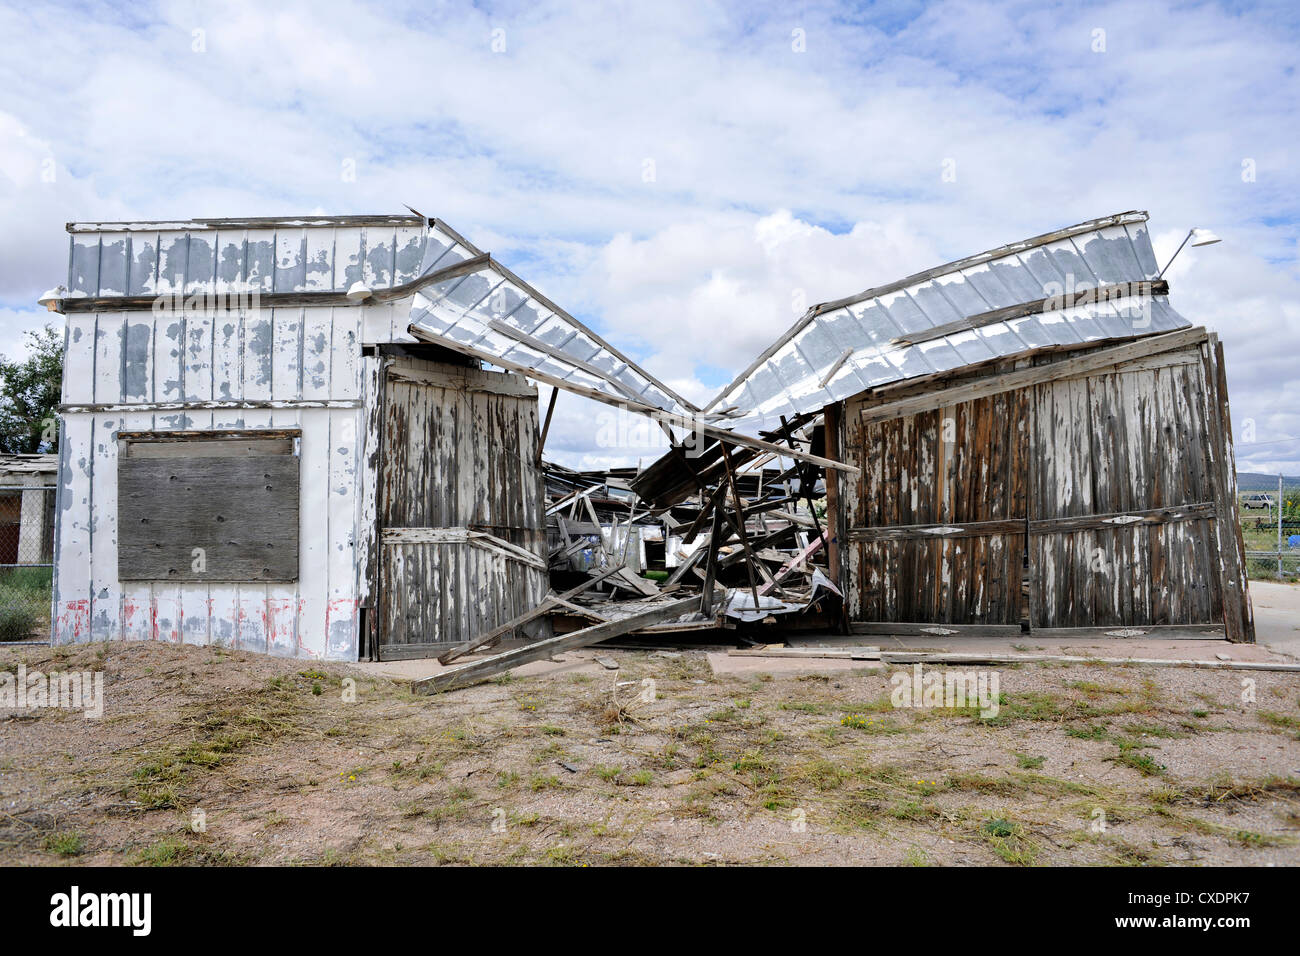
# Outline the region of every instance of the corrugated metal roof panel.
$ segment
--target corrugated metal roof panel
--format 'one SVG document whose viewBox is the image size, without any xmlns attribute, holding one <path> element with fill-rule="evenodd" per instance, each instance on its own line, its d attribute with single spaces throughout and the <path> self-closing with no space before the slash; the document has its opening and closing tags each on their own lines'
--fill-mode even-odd
<svg viewBox="0 0 1300 956">
<path fill-rule="evenodd" d="M 415 335 L 491 362 L 499 358 L 525 374 L 531 370 L 621 401 L 630 399 L 651 407 L 686 415 L 698 409 L 641 368 L 591 330 L 487 256 L 479 269 L 423 287 L 414 296 L 410 326 Z M 484 254 L 439 220 L 431 220 L 421 275 L 429 275 Z"/>
<path fill-rule="evenodd" d="M 339 217 L 316 219 L 203 220 L 156 223 L 70 223 L 69 291 L 72 297 L 109 297 L 217 293 L 345 292 L 353 282 L 363 281 L 374 290 L 390 288 L 415 279 L 425 258 L 425 220 L 417 217 Z"/>
<path fill-rule="evenodd" d="M 800 321 L 708 405 L 708 410 L 736 408 L 727 426 L 749 435 L 779 427 L 779 418 L 815 410 L 880 384 L 946 371 L 1039 348 L 1153 334 L 1189 326 L 1162 295 L 1138 295 L 1071 305 L 958 331 L 916 345 L 894 341 L 999 309 L 1057 296 L 1072 303 L 1072 294 L 1103 286 L 1156 280 L 1158 271 L 1143 212 L 1130 212 L 1084 223 L 956 261 L 862 293 L 811 308 Z"/>
</svg>

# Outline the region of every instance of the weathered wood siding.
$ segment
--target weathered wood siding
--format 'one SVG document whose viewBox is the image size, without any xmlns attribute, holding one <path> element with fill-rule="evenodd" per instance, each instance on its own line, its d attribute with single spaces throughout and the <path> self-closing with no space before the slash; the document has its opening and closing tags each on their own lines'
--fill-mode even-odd
<svg viewBox="0 0 1300 956">
<path fill-rule="evenodd" d="M 1070 361 L 1080 353 L 1044 354 L 996 363 L 945 380 L 862 394 L 845 403 L 841 429 L 847 461 L 863 468 L 857 479 L 841 478 L 839 522 L 851 621 L 1005 626 L 1027 621 L 1033 628 L 1226 624 L 1233 639 L 1253 640 L 1233 499 L 1230 436 L 1221 425 L 1227 411 L 1212 340 L 1072 375 Z M 963 386 L 1026 369 L 1042 370 L 1037 382 L 960 401 L 915 412 L 926 391 Z M 899 402 L 910 413 L 882 420 L 876 410 Z"/>
<path fill-rule="evenodd" d="M 852 620 L 1008 624 L 1020 621 L 1021 571 L 1024 539 L 1026 449 L 1025 394 L 1009 393 L 872 425 L 850 427 L 847 460 L 864 466 L 858 481 L 840 479 L 851 491 L 840 495 L 853 529 L 847 551 L 850 580 L 850 613 Z M 968 527 L 973 523 L 1001 522 L 997 526 Z M 852 402 L 847 420 L 856 421 Z"/>
<path fill-rule="evenodd" d="M 1035 387 L 1033 398 L 1030 523 L 1105 515 L 1091 527 L 1055 530 L 1048 524 L 1030 538 L 1031 623 L 1035 627 L 1060 627 L 1221 623 L 1223 597 L 1213 525 L 1214 490 L 1208 448 L 1205 372 L 1197 349 L 1184 353 L 1185 363 L 1056 382 Z M 1133 519 L 1157 510 L 1150 523 Z"/>
<path fill-rule="evenodd" d="M 120 581 L 253 582 L 294 582 L 299 574 L 299 459 L 293 453 L 239 457 L 119 457 L 118 494 L 119 525 L 118 576 Z M 196 562 L 194 550 L 198 548 L 202 559 Z"/>
<path fill-rule="evenodd" d="M 537 605 L 547 588 L 541 471 L 536 460 L 538 421 L 536 389 L 517 376 L 403 358 L 387 368 L 379 488 L 382 564 L 379 600 L 382 610 L 380 654 L 395 657 L 397 646 L 438 645 L 467 640 Z M 447 529 L 447 534 L 420 534 L 419 529 Z"/>
</svg>

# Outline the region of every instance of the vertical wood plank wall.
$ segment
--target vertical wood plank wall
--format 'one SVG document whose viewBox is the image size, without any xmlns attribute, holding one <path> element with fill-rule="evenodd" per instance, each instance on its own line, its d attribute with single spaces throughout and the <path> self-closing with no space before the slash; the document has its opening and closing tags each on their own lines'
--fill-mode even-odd
<svg viewBox="0 0 1300 956">
<path fill-rule="evenodd" d="M 1183 624 L 1225 625 L 1232 640 L 1254 640 L 1244 574 L 1223 380 L 1213 342 L 1083 376 L 1058 379 L 865 425 L 862 410 L 898 397 L 900 389 L 878 397 L 867 392 L 843 403 L 844 459 L 863 468 L 859 477 L 842 479 L 839 493 L 849 617 L 852 621 L 965 625 L 1028 623 L 1035 628 Z M 1049 354 L 1000 363 L 963 376 L 961 381 L 1061 360 Z M 1028 569 L 1022 567 L 1028 541 Z"/>
<path fill-rule="evenodd" d="M 1006 393 L 869 426 L 855 425 L 861 405 L 847 402 L 848 460 L 864 467 L 852 493 L 841 495 L 851 528 L 888 528 L 902 526 L 951 526 L 1018 518 L 1023 521 L 1025 510 L 1025 394 Z M 851 620 L 950 623 L 1013 624 L 1020 620 L 1021 567 L 1024 544 L 1023 528 L 956 537 L 912 535 L 882 540 L 858 540 L 847 546 L 850 582 L 849 611 Z"/>
<path fill-rule="evenodd" d="M 384 432 L 379 495 L 380 524 L 386 533 L 402 529 L 468 529 L 483 531 L 544 559 L 543 479 L 536 459 L 538 412 L 536 389 L 518 376 L 404 358 L 388 369 L 382 427 Z M 380 655 L 394 654 L 397 646 L 440 644 L 466 640 L 538 605 L 549 585 L 546 570 L 465 541 L 390 541 L 383 544 L 380 599 L 383 617 Z"/>
<path fill-rule="evenodd" d="M 1030 521 L 1128 513 L 1213 502 L 1215 489 L 1209 461 L 1204 369 L 1194 350 L 1183 363 L 1049 383 L 1034 388 Z M 1033 627 L 1058 627 L 1218 623 L 1223 620 L 1223 599 L 1212 513 L 1203 517 L 1146 525 L 1134 523 L 1032 535 L 1030 559 Z"/>
</svg>

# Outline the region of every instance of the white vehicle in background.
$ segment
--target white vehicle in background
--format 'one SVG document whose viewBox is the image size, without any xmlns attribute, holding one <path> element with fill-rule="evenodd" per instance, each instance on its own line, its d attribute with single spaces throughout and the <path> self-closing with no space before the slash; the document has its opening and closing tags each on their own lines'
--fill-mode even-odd
<svg viewBox="0 0 1300 956">
<path fill-rule="evenodd" d="M 1257 509 L 1264 510 L 1271 509 L 1273 505 L 1273 499 L 1269 494 L 1261 493 L 1245 495 L 1242 500 L 1242 507 L 1247 510 L 1253 510 Z"/>
</svg>

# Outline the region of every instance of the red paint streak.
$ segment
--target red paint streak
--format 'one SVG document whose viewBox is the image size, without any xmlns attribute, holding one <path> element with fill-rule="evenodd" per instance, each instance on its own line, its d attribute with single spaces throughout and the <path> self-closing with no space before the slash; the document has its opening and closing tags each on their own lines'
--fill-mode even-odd
<svg viewBox="0 0 1300 956">
<path fill-rule="evenodd" d="M 60 643 L 81 641 L 89 636 L 90 611 L 90 599 L 81 599 L 64 603 L 62 612 L 57 615 L 57 631 Z"/>
<path fill-rule="evenodd" d="M 295 647 L 293 635 L 294 613 L 294 598 L 268 598 L 266 602 L 266 616 L 268 651 L 273 647 Z"/>
</svg>

